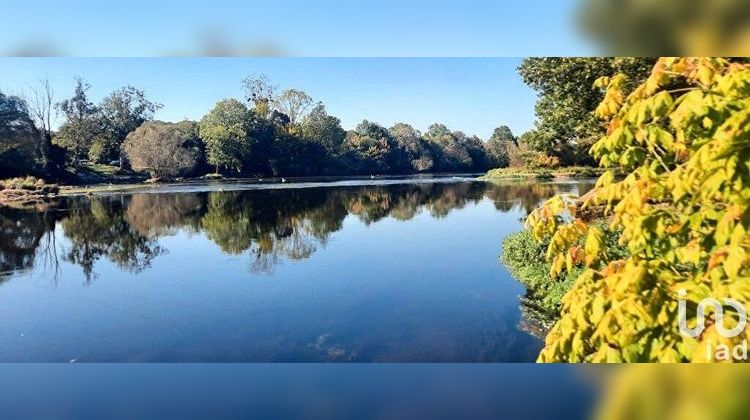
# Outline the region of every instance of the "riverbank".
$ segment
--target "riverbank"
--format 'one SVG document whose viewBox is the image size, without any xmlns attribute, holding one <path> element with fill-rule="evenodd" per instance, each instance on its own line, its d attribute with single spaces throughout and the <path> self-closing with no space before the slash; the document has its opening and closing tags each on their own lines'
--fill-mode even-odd
<svg viewBox="0 0 750 420">
<path fill-rule="evenodd" d="M 548 242 L 537 242 L 526 229 L 507 235 L 502 244 L 501 262 L 509 269 L 512 276 L 520 282 L 526 289 L 526 293 L 521 302 L 528 308 L 527 313 L 531 314 L 533 322 L 549 328 L 559 315 L 562 298 L 572 286 L 573 283 L 582 270 L 576 269 L 569 273 L 565 273 L 562 278 L 554 279 L 550 276 L 551 264 L 545 258 Z"/>
<path fill-rule="evenodd" d="M 445 182 L 457 180 L 476 180 L 481 174 L 476 173 L 441 173 L 435 174 L 360 176 L 337 176 L 291 177 L 287 178 L 279 177 L 264 178 L 258 177 L 237 177 L 207 176 L 188 178 L 164 179 L 154 182 L 148 180 L 135 183 L 103 183 L 87 185 L 65 185 L 60 187 L 59 195 L 75 195 L 105 193 L 136 192 L 158 192 L 210 190 L 232 190 L 278 188 L 294 188 L 314 186 L 335 185 L 345 184 L 350 185 L 364 185 L 372 183 L 398 183 L 406 181 L 415 182 Z"/>
<path fill-rule="evenodd" d="M 566 167 L 554 169 L 531 169 L 519 167 L 496 168 L 489 171 L 480 178 L 485 180 L 502 179 L 541 179 L 564 178 L 586 178 L 597 177 L 602 174 L 604 170 L 602 168 L 573 166 L 575 167 Z"/>
<path fill-rule="evenodd" d="M 26 177 L 22 178 L 13 178 L 4 180 L 0 180 L 0 207 L 14 207 L 18 208 L 27 207 L 38 207 L 43 206 L 55 198 L 59 193 L 60 189 L 58 185 L 54 184 L 50 184 L 40 179 L 33 177 Z"/>
<path fill-rule="evenodd" d="M 574 263 L 569 271 L 564 269 L 557 278 L 550 275 L 552 264 L 546 258 L 547 249 L 549 245 L 549 239 L 537 241 L 527 229 L 516 232 L 510 234 L 503 240 L 500 260 L 508 269 L 514 278 L 520 282 L 526 289 L 526 294 L 522 297 L 521 302 L 525 307 L 524 316 L 542 329 L 548 330 L 560 316 L 563 298 L 573 286 L 577 278 L 583 273 L 584 269 L 582 265 Z M 596 211 L 587 213 L 590 217 L 586 223 L 598 225 L 602 233 L 603 245 L 613 259 L 624 259 L 628 254 L 627 248 L 618 243 L 620 233 L 610 229 L 606 218 L 602 213 Z M 604 267 L 593 267 L 598 270 Z M 579 246 L 585 245 L 581 242 Z"/>
<path fill-rule="evenodd" d="M 206 184 L 219 185 L 264 185 L 281 184 L 290 185 L 302 183 L 321 183 L 345 181 L 394 180 L 414 179 L 477 178 L 483 173 L 433 173 L 382 175 L 336 175 L 291 177 L 229 177 L 218 174 L 209 174 L 193 177 L 182 177 L 151 179 L 146 175 L 127 170 L 121 170 L 115 166 L 99 164 L 95 165 L 87 164 L 77 169 L 75 173 L 68 170 L 65 177 L 58 177 L 52 181 L 30 176 L 0 180 L 0 183 L 22 183 L 27 185 L 27 190 L 31 190 L 33 185 L 54 185 L 56 188 L 54 192 L 45 191 L 45 196 L 48 192 L 51 196 L 66 195 L 75 195 L 114 192 L 129 192 L 158 190 L 178 186 L 190 186 Z"/>
</svg>

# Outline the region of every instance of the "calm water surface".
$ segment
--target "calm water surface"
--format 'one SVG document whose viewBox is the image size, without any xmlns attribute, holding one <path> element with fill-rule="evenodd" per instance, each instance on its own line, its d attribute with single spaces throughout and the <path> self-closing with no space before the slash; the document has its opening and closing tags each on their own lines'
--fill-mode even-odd
<svg viewBox="0 0 750 420">
<path fill-rule="evenodd" d="M 520 229 L 520 220 L 539 202 L 557 192 L 583 192 L 592 186 L 590 182 L 524 183 L 497 184 L 451 178 L 437 179 L 338 182 L 325 184 L 243 185 L 195 185 L 124 194 L 116 193 L 66 198 L 44 212 L 0 209 L 0 362 L 35 361 L 54 362 L 123 361 L 251 361 L 316 362 L 320 361 L 455 362 L 533 361 L 542 343 L 523 316 L 519 301 L 525 289 L 510 276 L 497 258 L 504 235 Z"/>
</svg>

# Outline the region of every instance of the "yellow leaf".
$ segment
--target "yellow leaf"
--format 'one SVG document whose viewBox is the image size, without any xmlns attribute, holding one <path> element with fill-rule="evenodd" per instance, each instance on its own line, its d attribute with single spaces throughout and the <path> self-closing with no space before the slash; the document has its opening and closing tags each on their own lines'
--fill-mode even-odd
<svg viewBox="0 0 750 420">
<path fill-rule="evenodd" d="M 602 246 L 603 239 L 602 238 L 602 231 L 597 227 L 593 226 L 589 228 L 584 247 L 585 259 L 585 263 L 587 266 L 591 266 L 600 260 L 599 256 Z"/>
</svg>

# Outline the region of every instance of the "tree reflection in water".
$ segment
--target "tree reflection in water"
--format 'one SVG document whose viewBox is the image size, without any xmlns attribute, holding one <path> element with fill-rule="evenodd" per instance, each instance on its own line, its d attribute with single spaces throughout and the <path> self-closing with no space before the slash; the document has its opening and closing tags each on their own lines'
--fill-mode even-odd
<svg viewBox="0 0 750 420">
<path fill-rule="evenodd" d="M 156 239 L 146 237 L 127 221 L 125 217 L 128 199 L 124 197 L 114 198 L 92 198 L 88 200 L 73 200 L 69 209 L 69 215 L 61 220 L 62 230 L 71 243 L 65 250 L 63 256 L 65 260 L 81 266 L 88 283 L 92 280 L 94 262 L 103 256 L 121 268 L 135 272 L 145 269 L 155 257 L 165 252 Z"/>
<path fill-rule="evenodd" d="M 54 228 L 56 220 L 54 211 L 28 211 L 8 208 L 10 209 L 0 209 L 0 284 L 16 272 L 31 269 L 37 258 L 37 252 L 41 253 L 43 263 L 52 269 L 53 278 L 56 278 L 58 268 L 57 261 L 58 256 L 55 250 L 55 243 Z"/>
<path fill-rule="evenodd" d="M 389 217 L 402 221 L 411 219 L 423 211 L 435 218 L 446 217 L 451 211 L 487 198 L 502 212 L 521 210 L 525 215 L 543 200 L 559 192 L 585 193 L 593 185 L 584 183 L 474 182 L 444 183 L 439 182 L 350 187 L 323 187 L 192 193 L 149 193 L 83 197 L 72 197 L 62 201 L 58 210 L 42 212 L 0 209 L 0 281 L 17 271 L 29 269 L 36 263 L 55 261 L 59 258 L 81 266 L 88 283 L 94 276 L 94 267 L 97 260 L 104 258 L 124 270 L 135 272 L 148 268 L 153 260 L 167 251 L 158 240 L 181 230 L 203 234 L 227 254 L 247 254 L 251 259 L 251 269 L 256 272 L 271 272 L 280 261 L 307 259 L 326 244 L 331 234 L 340 230 L 347 215 L 354 216 L 367 225 Z M 60 227 L 68 242 L 65 246 L 55 247 L 54 234 L 56 225 Z"/>
</svg>

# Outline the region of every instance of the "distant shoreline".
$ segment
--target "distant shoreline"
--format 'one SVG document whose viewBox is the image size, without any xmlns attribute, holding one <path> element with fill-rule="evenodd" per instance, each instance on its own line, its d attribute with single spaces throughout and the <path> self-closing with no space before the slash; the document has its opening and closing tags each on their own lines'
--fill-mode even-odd
<svg viewBox="0 0 750 420">
<path fill-rule="evenodd" d="M 59 196 L 69 196 L 87 194 L 138 192 L 166 193 L 184 191 L 217 191 L 280 188 L 305 188 L 309 187 L 371 185 L 386 185 L 408 181 L 416 182 L 420 181 L 431 182 L 438 180 L 455 181 L 478 180 L 482 173 L 438 173 L 432 174 L 357 176 L 325 176 L 303 177 L 272 177 L 268 178 L 252 177 L 226 178 L 188 178 L 178 181 L 174 180 L 161 182 L 118 183 L 108 184 L 100 183 L 84 185 L 64 185 L 60 187 Z"/>
</svg>

